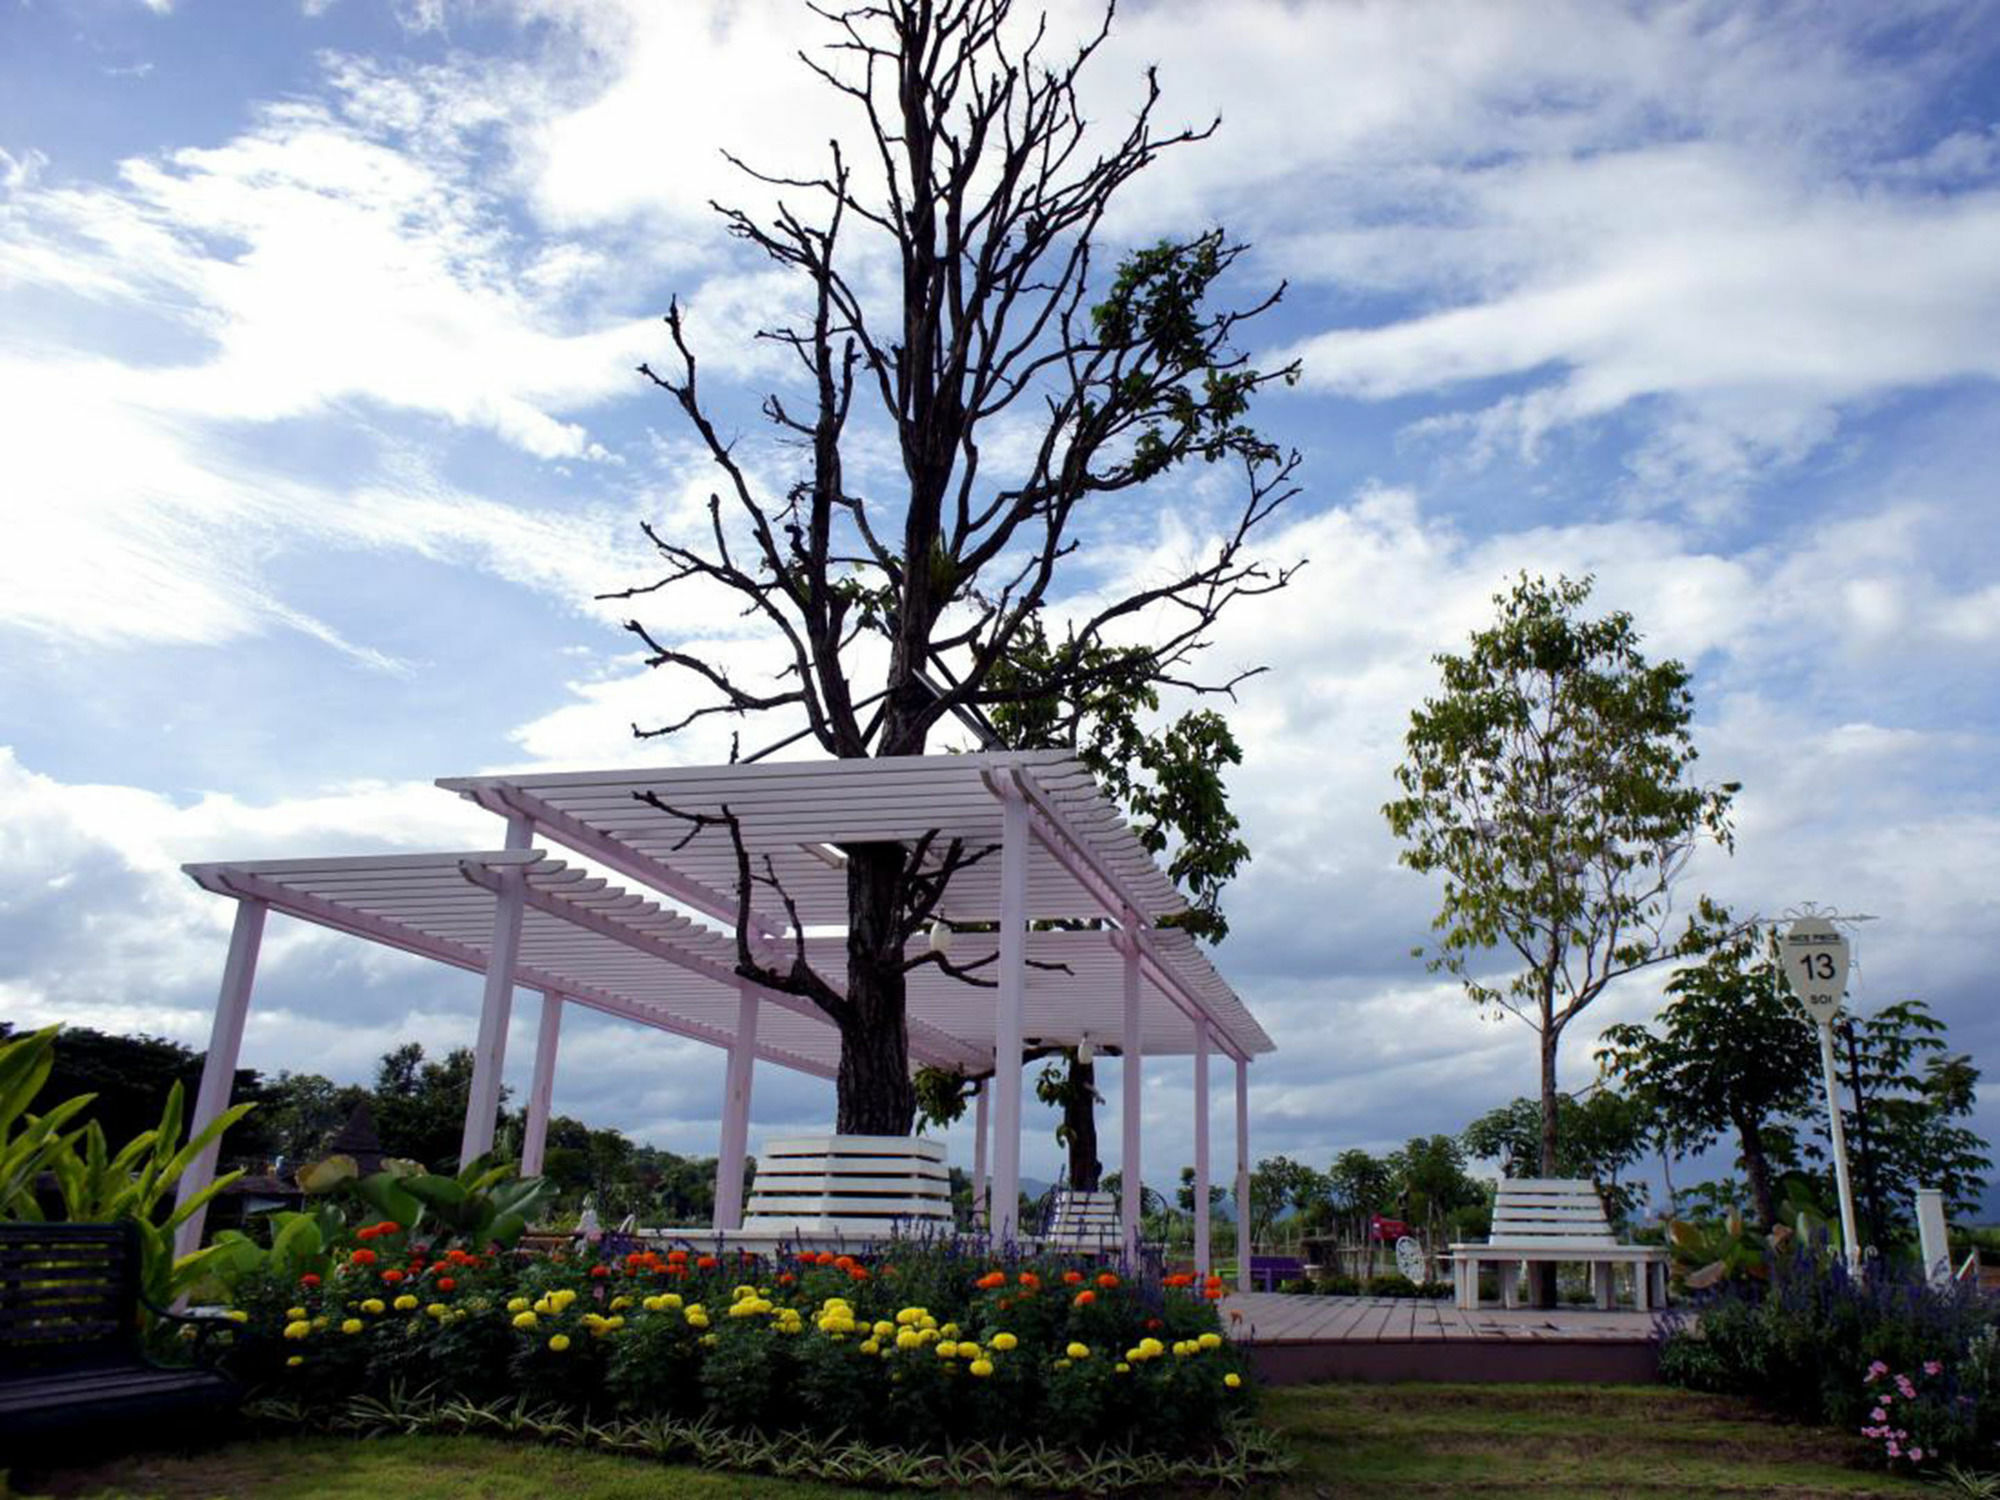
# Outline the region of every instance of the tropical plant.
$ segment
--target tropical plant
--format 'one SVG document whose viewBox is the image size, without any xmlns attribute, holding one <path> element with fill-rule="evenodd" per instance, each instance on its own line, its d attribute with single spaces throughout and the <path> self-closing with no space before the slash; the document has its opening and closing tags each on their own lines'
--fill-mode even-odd
<svg viewBox="0 0 2000 1500">
<path fill-rule="evenodd" d="M 0 1219 L 40 1218 L 35 1195 L 38 1180 L 55 1158 L 70 1150 L 82 1133 L 82 1127 L 66 1135 L 62 1129 L 93 1102 L 91 1094 L 72 1098 L 38 1116 L 27 1112 L 51 1074 L 56 1026 L 0 1043 Z"/>
<path fill-rule="evenodd" d="M 516 1166 L 478 1157 L 449 1177 L 428 1172 L 413 1162 L 390 1160 L 380 1172 L 362 1175 L 352 1157 L 334 1156 L 300 1169 L 297 1182 L 307 1194 L 341 1194 L 352 1206 L 366 1208 L 378 1221 L 393 1224 L 402 1235 L 422 1237 L 434 1252 L 455 1247 L 483 1252 L 493 1246 L 508 1247 L 516 1243 L 536 1214 L 556 1197 L 556 1185 L 542 1177 L 515 1179 Z"/>
</svg>

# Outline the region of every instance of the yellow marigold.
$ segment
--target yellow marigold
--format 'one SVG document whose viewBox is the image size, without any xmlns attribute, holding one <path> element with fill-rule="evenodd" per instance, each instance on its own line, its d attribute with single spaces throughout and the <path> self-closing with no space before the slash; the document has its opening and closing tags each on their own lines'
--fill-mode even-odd
<svg viewBox="0 0 2000 1500">
<path fill-rule="evenodd" d="M 700 1329 L 709 1328 L 710 1321 L 706 1313 L 697 1307 L 687 1311 L 685 1316 L 688 1326 Z"/>
<path fill-rule="evenodd" d="M 1128 1362 L 1121 1361 L 1114 1366 L 1115 1372 L 1120 1375 L 1129 1374 L 1131 1366 Z"/>
<path fill-rule="evenodd" d="M 970 1375 L 981 1378 L 989 1377 L 993 1372 L 994 1366 L 990 1360 L 982 1358 L 973 1360 L 968 1367 Z"/>
<path fill-rule="evenodd" d="M 524 1330 L 531 1330 L 537 1327 L 539 1317 L 531 1310 L 517 1313 L 512 1321 L 516 1328 Z"/>
<path fill-rule="evenodd" d="M 958 1340 L 960 1333 L 960 1327 L 954 1322 L 950 1322 L 943 1325 L 939 1330 L 942 1338 L 949 1340 Z"/>
<path fill-rule="evenodd" d="M 896 1347 L 903 1350 L 913 1350 L 922 1346 L 922 1339 L 916 1331 L 906 1327 L 897 1333 L 895 1341 Z"/>
<path fill-rule="evenodd" d="M 660 1295 L 659 1299 L 662 1309 L 677 1310 L 683 1308 L 683 1299 L 679 1293 L 665 1293 Z"/>
<path fill-rule="evenodd" d="M 307 1310 L 302 1307 L 293 1307 L 288 1309 L 286 1315 L 288 1320 L 296 1321 L 308 1318 Z"/>
<path fill-rule="evenodd" d="M 755 1299 L 759 1295 L 757 1287 L 746 1285 L 739 1285 L 734 1290 L 733 1295 L 738 1301 Z"/>
<path fill-rule="evenodd" d="M 528 1298 L 518 1296 L 509 1300 L 506 1306 L 508 1313 L 519 1313 L 529 1310 L 530 1304 Z"/>
<path fill-rule="evenodd" d="M 1080 1342 L 1071 1342 L 1066 1348 L 1065 1353 L 1070 1360 L 1081 1360 L 1089 1357 L 1091 1351 L 1088 1346 Z"/>
<path fill-rule="evenodd" d="M 553 1351 L 559 1353 L 566 1351 L 570 1346 L 570 1338 L 566 1335 L 559 1333 L 548 1338 L 548 1348 Z"/>
<path fill-rule="evenodd" d="M 889 1337 L 896 1332 L 896 1324 L 887 1320 L 879 1320 L 873 1324 L 871 1332 L 876 1339 Z"/>
<path fill-rule="evenodd" d="M 380 1298 L 370 1298 L 363 1301 L 360 1305 L 362 1311 L 371 1315 L 381 1315 L 385 1310 L 385 1305 Z"/>
<path fill-rule="evenodd" d="M 1164 1352 L 1164 1345 L 1157 1339 L 1147 1336 L 1140 1341 L 1139 1347 L 1144 1357 L 1149 1358 L 1157 1357 Z"/>
<path fill-rule="evenodd" d="M 991 1340 L 992 1347 L 1002 1352 L 1012 1352 L 1017 1346 L 1018 1340 L 1011 1332 L 1001 1332 L 994 1335 Z"/>
<path fill-rule="evenodd" d="M 1238 1389 L 1242 1384 L 1242 1380 L 1240 1375 L 1234 1372 L 1230 1372 L 1224 1376 L 1224 1384 L 1231 1389 Z"/>
<path fill-rule="evenodd" d="M 396 1310 L 405 1312 L 413 1310 L 419 1306 L 418 1300 L 414 1295 L 404 1294 L 396 1298 L 393 1305 Z"/>
<path fill-rule="evenodd" d="M 1058 1370 L 1066 1370 L 1070 1368 L 1072 1363 L 1069 1359 L 1060 1359 L 1054 1362 L 1054 1368 Z"/>
<path fill-rule="evenodd" d="M 1220 1347 L 1223 1341 L 1219 1334 L 1212 1332 L 1207 1332 L 1200 1335 L 1197 1341 L 1200 1348 L 1205 1351 L 1212 1351 Z"/>
<path fill-rule="evenodd" d="M 576 1300 L 577 1294 L 573 1289 L 563 1288 L 548 1294 L 558 1311 L 565 1309 Z"/>
<path fill-rule="evenodd" d="M 924 1309 L 916 1307 L 905 1307 L 897 1312 L 895 1319 L 896 1324 L 900 1326 L 912 1326 L 920 1323 L 926 1314 Z"/>
<path fill-rule="evenodd" d="M 1184 1358 L 1196 1351 L 1196 1346 L 1190 1341 L 1179 1341 L 1173 1347 L 1173 1354 L 1178 1358 Z"/>
<path fill-rule="evenodd" d="M 227 1320 L 236 1323 L 246 1323 L 249 1319 L 249 1312 L 239 1309 L 230 1309 L 223 1315 Z"/>
<path fill-rule="evenodd" d="M 704 1347 L 714 1347 L 718 1342 L 716 1334 L 711 1333 L 703 1336 L 700 1341 Z"/>
<path fill-rule="evenodd" d="M 939 1330 L 934 1326 L 926 1326 L 918 1330 L 918 1336 L 921 1342 L 927 1345 L 935 1343 L 940 1340 Z"/>
<path fill-rule="evenodd" d="M 283 1330 L 283 1335 L 286 1339 L 297 1340 L 302 1340 L 308 1337 L 312 1330 L 312 1326 L 309 1321 L 302 1319 L 297 1319 L 288 1323 Z"/>
<path fill-rule="evenodd" d="M 962 1359 L 977 1360 L 983 1357 L 983 1352 L 977 1342 L 961 1340 L 958 1344 L 958 1357 Z"/>
<path fill-rule="evenodd" d="M 343 1334 L 350 1335 L 357 1334 L 362 1331 L 364 1325 L 359 1318 L 348 1318 L 341 1323 L 340 1330 Z"/>
<path fill-rule="evenodd" d="M 433 1302 L 425 1307 L 426 1315 L 434 1319 L 443 1320 L 450 1310 L 445 1304 Z"/>
<path fill-rule="evenodd" d="M 863 1342 L 859 1346 L 859 1353 L 872 1356 L 880 1353 L 880 1344 L 876 1339 L 872 1338 Z"/>
<path fill-rule="evenodd" d="M 293 1355 L 288 1358 L 286 1362 L 289 1367 L 296 1367 L 303 1364 L 303 1356 L 297 1355 Z"/>
<path fill-rule="evenodd" d="M 611 1311 L 616 1313 L 632 1306 L 634 1299 L 629 1296 L 621 1296 L 612 1299 L 609 1304 Z"/>
<path fill-rule="evenodd" d="M 958 1352 L 958 1347 L 956 1343 L 947 1341 L 941 1341 L 936 1344 L 934 1352 L 938 1357 L 946 1359 L 955 1358 Z"/>
</svg>

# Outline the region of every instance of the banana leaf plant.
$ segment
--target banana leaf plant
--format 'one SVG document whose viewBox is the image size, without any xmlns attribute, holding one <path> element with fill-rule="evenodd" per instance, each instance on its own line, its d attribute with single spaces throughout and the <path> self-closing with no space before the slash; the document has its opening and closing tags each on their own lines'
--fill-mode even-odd
<svg viewBox="0 0 2000 1500">
<path fill-rule="evenodd" d="M 1689 1291 L 1703 1291 L 1731 1282 L 1768 1282 L 1774 1258 L 1796 1243 L 1818 1249 L 1820 1253 L 1838 1255 L 1842 1249 L 1839 1227 L 1830 1221 L 1814 1199 L 1810 1182 L 1797 1174 L 1788 1174 L 1780 1183 L 1783 1194 L 1774 1225 L 1765 1233 L 1747 1224 L 1740 1211 L 1733 1208 L 1722 1221 L 1669 1221 L 1666 1234 L 1675 1275 Z"/>
<path fill-rule="evenodd" d="M 407 1234 L 427 1238 L 435 1251 L 456 1247 L 478 1252 L 493 1246 L 511 1247 L 526 1230 L 532 1218 L 556 1197 L 557 1184 L 543 1177 L 516 1179 L 513 1164 L 495 1164 L 484 1156 L 466 1165 L 455 1177 L 432 1173 L 411 1162 L 386 1161 L 383 1170 L 364 1176 L 350 1157 L 336 1156 L 301 1168 L 296 1181 L 308 1195 L 336 1195 L 366 1208 L 378 1222 L 393 1221 Z"/>
<path fill-rule="evenodd" d="M 159 1123 L 112 1152 L 99 1123 L 93 1119 L 64 1134 L 60 1128 L 88 1107 L 96 1095 L 80 1095 L 37 1117 L 26 1112 L 52 1070 L 57 1027 L 0 1046 L 0 1218 L 41 1223 L 50 1217 L 36 1191 L 44 1174 L 54 1182 L 62 1222 L 97 1223 L 131 1220 L 137 1227 L 142 1250 L 142 1291 L 155 1305 L 168 1306 L 200 1278 L 212 1251 L 206 1248 L 176 1260 L 172 1252 L 175 1230 L 242 1175 L 229 1172 L 183 1202 L 168 1204 L 183 1174 L 202 1151 L 254 1107 L 234 1105 L 184 1143 L 185 1101 L 181 1083 L 171 1087 Z"/>
<path fill-rule="evenodd" d="M 0 1220 L 39 1220 L 40 1214 L 35 1195 L 36 1184 L 55 1158 L 69 1151 L 82 1133 L 82 1128 L 64 1135 L 64 1127 L 95 1100 L 94 1094 L 75 1097 L 38 1116 L 27 1112 L 52 1071 L 57 1026 L 0 1043 Z"/>
<path fill-rule="evenodd" d="M 325 1201 L 309 1211 L 277 1211 L 266 1216 L 271 1242 L 265 1246 L 239 1230 L 218 1231 L 206 1271 L 223 1297 L 232 1299 L 236 1288 L 263 1274 L 290 1286 L 309 1273 L 324 1277 L 331 1270 L 332 1250 L 344 1240 L 348 1229 L 346 1216 L 339 1204 Z"/>
</svg>

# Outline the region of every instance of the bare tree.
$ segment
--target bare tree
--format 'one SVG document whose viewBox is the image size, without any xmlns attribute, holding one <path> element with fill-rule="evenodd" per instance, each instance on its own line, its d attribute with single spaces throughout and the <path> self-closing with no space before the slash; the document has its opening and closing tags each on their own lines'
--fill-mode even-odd
<svg viewBox="0 0 2000 1500">
<path fill-rule="evenodd" d="M 1158 85 L 1150 71 L 1130 126 L 1104 141 L 1086 126 L 1077 85 L 1112 21 L 1052 61 L 1047 26 L 1012 16 L 1012 0 L 880 0 L 846 9 L 811 7 L 833 29 L 830 47 L 804 65 L 858 110 L 873 158 L 862 175 L 835 142 L 824 175 L 787 178 L 735 163 L 778 198 L 767 215 L 717 205 L 729 232 L 801 278 L 811 322 L 763 331 L 798 360 L 798 393 L 767 395 L 761 411 L 801 460 L 784 493 L 764 493 L 710 406 L 678 302 L 666 314 L 673 363 L 640 370 L 675 401 L 721 475 L 704 538 L 690 542 L 647 527 L 666 575 L 624 598 L 693 583 L 722 587 L 783 642 L 790 660 L 766 682 L 751 684 L 631 620 L 653 664 L 692 675 L 706 696 L 677 720 L 639 733 L 667 734 L 711 715 L 796 714 L 826 753 L 843 758 L 921 754 L 940 723 L 1043 694 L 1076 703 L 1119 682 L 1228 693 L 1248 672 L 1203 678 L 1194 662 L 1219 615 L 1236 600 L 1283 588 L 1294 568 L 1265 563 L 1248 550 L 1251 536 L 1292 494 L 1297 461 L 1247 425 L 1252 396 L 1298 370 L 1257 371 L 1235 343 L 1239 325 L 1276 304 L 1283 287 L 1242 308 L 1212 308 L 1209 295 L 1245 249 L 1215 229 L 1127 254 L 1105 286 L 1092 267 L 1103 219 L 1116 194 L 1164 151 L 1205 139 L 1216 127 L 1155 132 Z M 906 1134 L 914 1118 L 905 1029 L 906 944 L 941 896 L 951 852 L 864 843 L 846 848 L 850 918 L 844 994 L 797 960 L 785 971 L 759 969 L 742 943 L 745 971 L 818 1004 L 842 1031 L 838 1130 Z M 1070 620 L 1029 683 L 998 670 L 1026 641 L 1085 525 L 1142 521 L 1146 484 L 1193 458 L 1241 467 L 1243 494 L 1202 554 Z M 847 458 L 872 421 L 891 432 L 902 472 L 886 494 L 866 494 Z M 1025 462 L 984 463 L 981 444 L 1001 421 L 1034 437 Z M 865 286 L 887 247 L 901 305 L 876 307 Z"/>
</svg>

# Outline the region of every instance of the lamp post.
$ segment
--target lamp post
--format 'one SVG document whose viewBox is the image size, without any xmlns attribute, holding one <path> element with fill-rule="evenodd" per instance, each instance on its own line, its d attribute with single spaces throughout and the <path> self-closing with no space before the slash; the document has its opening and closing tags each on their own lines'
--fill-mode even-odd
<svg viewBox="0 0 2000 1500">
<path fill-rule="evenodd" d="M 1793 990 L 1818 1026 L 1826 1097 L 1846 1257 L 1851 1268 L 1860 1265 L 1860 1246 L 1838 1094 L 1832 1026 L 1841 1009 L 1851 960 L 1850 942 L 1825 918 L 1808 915 L 1793 922 L 1781 941 L 1784 968 Z"/>
</svg>

